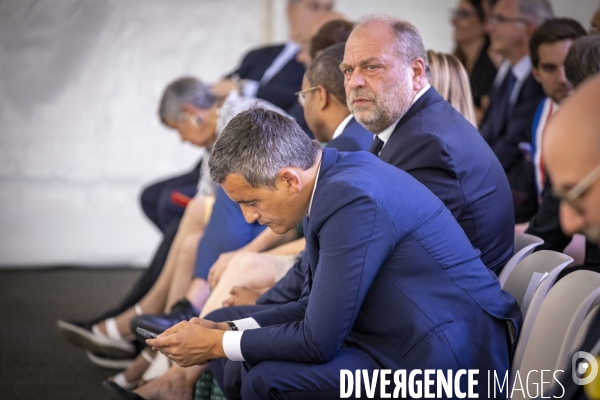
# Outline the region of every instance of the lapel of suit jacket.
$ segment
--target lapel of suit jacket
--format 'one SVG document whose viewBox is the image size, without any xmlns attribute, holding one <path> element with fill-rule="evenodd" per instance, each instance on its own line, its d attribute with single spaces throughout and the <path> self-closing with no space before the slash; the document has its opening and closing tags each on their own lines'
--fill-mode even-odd
<svg viewBox="0 0 600 400">
<path fill-rule="evenodd" d="M 441 96 L 432 86 L 413 104 L 407 112 L 400 120 L 396 126 L 392 134 L 388 140 L 389 143 L 392 139 L 406 122 L 416 114 L 426 108 L 435 103 L 444 100 Z M 383 156 L 390 152 L 399 151 L 396 149 L 392 146 L 388 146 L 387 142 L 378 156 L 385 161 L 387 159 Z"/>
<path fill-rule="evenodd" d="M 309 287 L 312 286 L 312 276 L 313 276 L 318 263 L 320 246 L 318 239 L 318 232 L 314 232 L 314 221 L 317 216 L 320 204 L 314 201 L 311 210 L 311 215 L 309 215 L 304 226 L 305 237 L 307 242 L 306 247 L 308 254 L 309 265 L 307 271 L 308 271 Z M 323 178 L 327 172 L 336 162 L 339 154 L 335 148 L 324 148 L 323 151 L 320 171 L 316 182 L 317 186 L 313 200 L 316 200 L 318 191 L 324 187 L 318 187 L 319 183 L 323 184 Z"/>
</svg>

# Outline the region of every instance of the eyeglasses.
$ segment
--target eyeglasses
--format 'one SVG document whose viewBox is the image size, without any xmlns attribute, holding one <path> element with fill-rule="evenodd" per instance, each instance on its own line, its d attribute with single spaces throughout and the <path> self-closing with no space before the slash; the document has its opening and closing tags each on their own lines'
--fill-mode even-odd
<svg viewBox="0 0 600 400">
<path fill-rule="evenodd" d="M 318 86 L 314 86 L 316 87 L 313 87 L 296 92 L 295 95 L 297 98 L 301 106 L 304 107 L 306 98 L 305 97 L 305 93 L 311 92 L 318 89 Z"/>
<path fill-rule="evenodd" d="M 491 16 L 490 21 L 492 25 L 507 23 L 525 23 L 529 22 L 529 20 L 525 18 L 519 17 L 506 17 L 502 15 L 498 14 L 495 14 Z"/>
<path fill-rule="evenodd" d="M 580 215 L 584 215 L 584 210 L 580 203 L 577 202 L 582 196 L 591 186 L 594 183 L 600 178 L 600 164 L 585 176 L 566 193 L 562 194 L 553 188 L 552 191 L 553 196 L 560 201 L 564 201 Z"/>
<path fill-rule="evenodd" d="M 458 19 L 456 20 L 464 19 L 468 18 L 468 17 L 476 15 L 478 13 L 476 11 L 463 9 L 449 9 L 448 14 L 449 12 L 449 18 L 452 19 Z"/>
</svg>

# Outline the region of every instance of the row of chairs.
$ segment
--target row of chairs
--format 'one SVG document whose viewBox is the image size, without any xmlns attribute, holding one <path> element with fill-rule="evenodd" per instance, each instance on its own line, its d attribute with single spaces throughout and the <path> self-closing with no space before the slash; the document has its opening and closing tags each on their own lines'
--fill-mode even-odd
<svg viewBox="0 0 600 400">
<path fill-rule="evenodd" d="M 590 323 L 598 311 L 600 302 L 600 273 L 582 270 L 568 274 L 555 284 L 557 277 L 564 268 L 574 261 L 570 256 L 555 251 L 543 250 L 533 253 L 534 249 L 543 243 L 542 239 L 526 234 L 515 234 L 515 254 L 505 266 L 499 278 L 502 288 L 513 295 L 521 308 L 524 319 L 512 362 L 509 389 L 516 387 L 524 390 L 515 390 L 512 399 L 529 399 L 528 394 L 536 393 L 540 396 L 557 383 L 549 372 L 546 376 L 546 382 L 541 383 L 540 379 L 525 380 L 530 371 L 548 371 L 567 370 L 574 352 L 580 348 Z M 517 373 L 520 378 L 516 383 Z"/>
</svg>

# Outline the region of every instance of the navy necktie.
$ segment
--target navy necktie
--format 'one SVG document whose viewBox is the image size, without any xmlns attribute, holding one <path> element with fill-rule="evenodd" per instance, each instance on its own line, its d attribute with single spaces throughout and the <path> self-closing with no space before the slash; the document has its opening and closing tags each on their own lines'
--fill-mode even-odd
<svg viewBox="0 0 600 400">
<path fill-rule="evenodd" d="M 512 108 L 511 101 L 510 103 L 512 93 L 517 79 L 510 69 L 502 84 L 503 88 L 503 94 L 505 97 L 504 101 L 505 111 L 505 116 L 508 117 Z"/>
<path fill-rule="evenodd" d="M 374 138 L 374 139 L 369 149 L 369 152 L 378 156 L 384 144 L 384 143 L 376 134 Z"/>
</svg>

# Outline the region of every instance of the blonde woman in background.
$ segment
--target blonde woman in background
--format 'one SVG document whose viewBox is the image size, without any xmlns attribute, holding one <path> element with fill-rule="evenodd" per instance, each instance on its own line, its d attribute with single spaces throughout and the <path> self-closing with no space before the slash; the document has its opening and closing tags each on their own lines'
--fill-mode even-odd
<svg viewBox="0 0 600 400">
<path fill-rule="evenodd" d="M 469 79 L 465 69 L 459 60 L 454 55 L 435 52 L 429 49 L 427 53 L 431 74 L 430 84 L 436 89 L 443 98 L 447 101 L 469 121 L 477 128 L 477 124 Z"/>
</svg>

